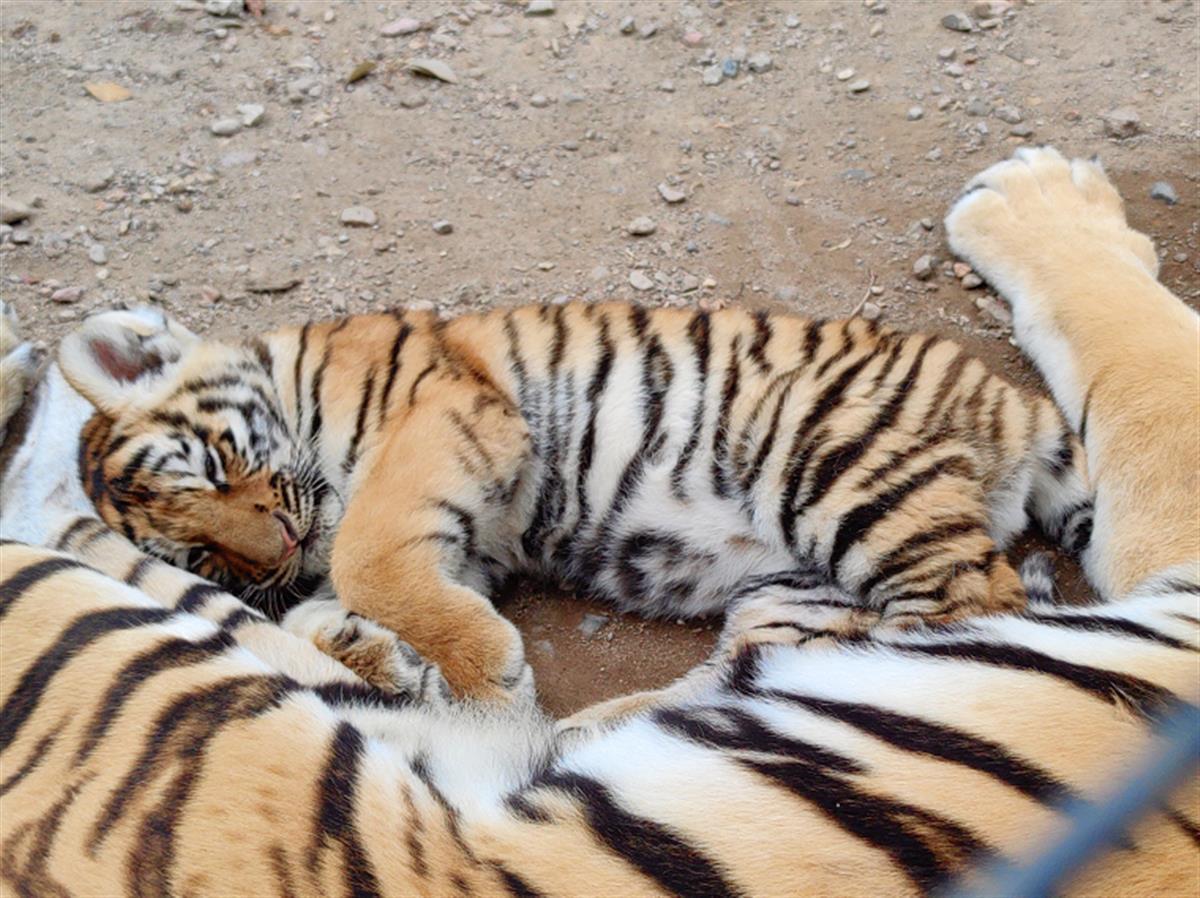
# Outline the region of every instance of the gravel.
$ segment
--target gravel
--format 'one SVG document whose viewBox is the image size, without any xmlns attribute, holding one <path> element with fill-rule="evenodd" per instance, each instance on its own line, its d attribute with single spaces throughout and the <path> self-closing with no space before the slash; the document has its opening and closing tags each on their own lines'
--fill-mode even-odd
<svg viewBox="0 0 1200 898">
<path fill-rule="evenodd" d="M 1008 124 L 1016 125 L 1023 121 L 1023 114 L 1017 107 L 1005 105 L 997 108 L 994 113 L 996 118 Z"/>
<path fill-rule="evenodd" d="M 555 4 L 554 0 L 529 0 L 525 8 L 524 12 L 526 16 L 547 15 L 555 12 Z"/>
<path fill-rule="evenodd" d="M 684 202 L 687 197 L 687 193 L 664 182 L 658 185 L 657 190 L 663 200 L 669 204 L 676 204 Z"/>
<path fill-rule="evenodd" d="M 387 23 L 380 28 L 380 35 L 386 37 L 395 37 L 407 35 L 414 33 L 422 29 L 423 24 L 420 20 L 409 17 L 402 17 Z"/>
<path fill-rule="evenodd" d="M 217 136 L 227 137 L 235 135 L 241 131 L 242 127 L 242 121 L 232 118 L 225 119 L 219 119 L 211 123 L 210 128 L 211 133 Z"/>
<path fill-rule="evenodd" d="M 650 277 L 645 274 L 645 272 L 639 269 L 635 269 L 630 272 L 628 279 L 630 284 L 635 290 L 642 291 L 648 291 L 655 285 Z"/>
<path fill-rule="evenodd" d="M 757 53 L 748 57 L 747 65 L 751 72 L 759 74 L 769 72 L 773 67 L 773 57 L 767 53 Z"/>
<path fill-rule="evenodd" d="M 849 93 L 856 94 L 865 92 L 869 89 L 871 85 L 869 80 L 864 78 L 851 82 L 848 86 Z"/>
<path fill-rule="evenodd" d="M 371 208 L 363 206 L 351 206 L 342 210 L 339 217 L 340 223 L 352 227 L 373 227 L 377 222 L 377 215 Z"/>
<path fill-rule="evenodd" d="M 626 228 L 627 232 L 633 236 L 648 236 L 654 234 L 657 229 L 657 225 L 654 220 L 647 216 L 640 216 L 630 221 Z"/>
<path fill-rule="evenodd" d="M 912 272 L 915 277 L 920 280 L 928 280 L 934 275 L 936 268 L 936 262 L 932 255 L 928 254 L 924 254 L 915 261 L 912 267 Z"/>
<path fill-rule="evenodd" d="M 13 224 L 32 217 L 33 211 L 27 204 L 5 197 L 0 199 L 0 223 L 7 224 Z"/>
<path fill-rule="evenodd" d="M 444 219 L 433 221 L 432 228 L 435 234 L 442 235 L 448 235 L 454 232 L 454 228 L 452 223 Z"/>
<path fill-rule="evenodd" d="M 610 619 L 607 615 L 587 613 L 583 617 L 576 629 L 586 638 L 590 638 L 607 625 Z"/>
<path fill-rule="evenodd" d="M 1125 139 L 1135 136 L 1141 132 L 1141 123 L 1140 118 L 1136 111 L 1127 107 L 1119 107 L 1105 114 L 1102 118 L 1106 135 L 1118 139 Z"/>
<path fill-rule="evenodd" d="M 1173 185 L 1165 181 L 1158 181 L 1153 184 L 1150 190 L 1150 194 L 1151 198 L 1163 201 L 1167 204 L 1172 206 L 1178 203 L 1178 195 Z"/>
<path fill-rule="evenodd" d="M 256 126 L 261 122 L 265 114 L 265 107 L 259 104 L 250 103 L 246 104 L 241 104 L 237 106 L 237 111 L 241 119 L 242 125 L 247 128 Z"/>
<path fill-rule="evenodd" d="M 90 261 L 97 265 L 104 265 L 108 259 L 106 248 L 102 244 L 94 243 L 88 249 L 88 256 Z"/>
<path fill-rule="evenodd" d="M 970 17 L 966 13 L 959 11 L 955 11 L 944 16 L 941 20 L 942 27 L 957 32 L 969 32 L 973 30 L 973 23 Z"/>
<path fill-rule="evenodd" d="M 907 112 L 907 120 L 912 121 L 916 121 L 921 120 L 924 116 L 924 109 L 920 106 L 911 106 Z"/>
</svg>

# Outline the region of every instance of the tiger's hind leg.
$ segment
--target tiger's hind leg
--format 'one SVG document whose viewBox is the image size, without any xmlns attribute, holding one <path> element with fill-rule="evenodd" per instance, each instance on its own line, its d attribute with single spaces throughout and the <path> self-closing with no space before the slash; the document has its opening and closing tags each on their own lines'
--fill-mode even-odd
<svg viewBox="0 0 1200 898">
<path fill-rule="evenodd" d="M 1014 158 L 994 165 L 976 177 L 945 219 L 950 245 L 1006 296 L 1013 308 L 1015 339 L 1040 369 L 1062 411 L 1083 442 L 1096 499 L 1091 543 L 1083 555 L 1084 569 L 1102 597 L 1121 597 L 1148 577 L 1172 569 L 1200 584 L 1200 528 L 1195 501 L 1200 492 L 1200 468 L 1195 461 L 1200 429 L 1200 318 L 1156 281 L 1158 262 L 1150 239 L 1127 226 L 1122 200 L 1097 161 L 1067 160 L 1052 148 L 1020 149 Z"/>
<path fill-rule="evenodd" d="M 516 628 L 496 611 L 486 594 L 492 577 L 505 566 L 496 559 L 518 540 L 524 482 L 530 460 L 530 443 L 523 419 L 502 399 L 476 382 L 433 377 L 420 399 L 378 448 L 355 489 L 333 545 L 332 580 L 338 598 L 348 610 L 386 627 L 439 668 L 455 693 L 462 697 L 503 702 L 533 699 L 532 673 L 524 658 L 522 643 Z"/>
<path fill-rule="evenodd" d="M 859 639 L 879 625 L 882 617 L 836 586 L 829 586 L 822 577 L 805 570 L 764 577 L 761 585 L 753 585 L 728 608 L 717 645 L 708 659 L 663 689 L 639 692 L 594 704 L 559 722 L 558 733 L 568 739 L 584 739 L 629 718 L 665 705 L 681 703 L 723 685 L 735 687 L 739 661 L 772 646 L 795 646 L 831 640 Z"/>
</svg>

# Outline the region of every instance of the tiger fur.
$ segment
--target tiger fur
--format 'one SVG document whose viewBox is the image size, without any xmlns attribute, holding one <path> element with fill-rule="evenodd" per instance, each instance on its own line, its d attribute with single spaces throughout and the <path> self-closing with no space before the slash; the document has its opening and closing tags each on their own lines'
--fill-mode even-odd
<svg viewBox="0 0 1200 898">
<path fill-rule="evenodd" d="M 69 460 L 89 411 L 53 371 L 26 442 L 4 482 L 0 536 L 24 535 L 70 554 L 12 544 L 0 546 L 0 895 L 500 895 L 926 895 L 981 858 L 1026 858 L 1063 826 L 1060 801 L 1100 798 L 1152 741 L 1151 724 L 1180 702 L 1200 700 L 1200 540 L 1193 508 L 1175 495 L 1195 476 L 1180 463 L 1196 445 L 1200 325 L 1124 245 L 1136 240 L 1100 168 L 1041 149 L 984 172 L 947 219 L 952 245 L 1010 292 L 1022 345 L 1044 371 L 1072 421 L 1090 394 L 1085 442 L 1098 496 L 1089 570 L 1104 586 L 1099 602 L 1083 609 L 1047 604 L 930 628 L 814 639 L 804 607 L 846 601 L 843 591 L 802 576 L 749 593 L 734 607 L 717 659 L 638 715 L 598 728 L 552 727 L 528 707 L 453 703 L 412 653 L 393 651 L 393 665 L 411 667 L 413 690 L 399 695 L 372 690 L 306 641 L 294 639 L 219 588 L 140 552 L 91 516 Z M 1200 784 L 1195 777 L 1070 885 L 1071 895 L 1192 896 L 1199 890 Z M 343 613 L 347 639 L 363 652 L 386 645 L 387 631 Z M 1075 283 L 1052 260 L 1078 251 L 1105 275 Z M 1136 308 L 1147 328 L 1082 310 Z M 1119 438 L 1141 422 L 1147 451 L 1129 454 Z M 1153 533 L 1142 533 L 1142 503 L 1161 500 Z M 1144 539 L 1145 553 L 1102 553 Z M 1187 413 L 1167 423 L 1154 412 L 1161 405 Z M 1156 335 L 1182 325 L 1185 333 L 1161 343 Z M 1143 376 L 1154 365 L 1158 375 L 1145 396 Z M 1067 364 L 1069 380 L 1045 369 Z"/>
<path fill-rule="evenodd" d="M 270 612 L 287 611 L 328 575 L 345 607 L 391 629 L 436 664 L 459 694 L 500 699 L 532 688 L 519 637 L 488 599 L 511 573 L 533 573 L 644 614 L 677 617 L 716 613 L 743 591 L 817 572 L 861 601 L 850 627 L 949 620 L 1023 607 L 1025 592 L 1000 550 L 1033 517 L 1072 551 L 1085 551 L 1091 527 L 1091 499 L 1082 447 L 1049 399 L 1018 390 L 946 339 L 901 333 L 865 320 L 823 322 L 765 313 L 650 310 L 626 304 L 576 304 L 511 309 L 441 321 L 429 312 L 363 316 L 279 331 L 242 346 L 200 339 L 153 311 L 98 315 L 64 342 L 58 358 L 66 378 L 100 410 L 84 431 L 80 475 L 102 519 L 142 547 L 241 593 Z"/>
</svg>

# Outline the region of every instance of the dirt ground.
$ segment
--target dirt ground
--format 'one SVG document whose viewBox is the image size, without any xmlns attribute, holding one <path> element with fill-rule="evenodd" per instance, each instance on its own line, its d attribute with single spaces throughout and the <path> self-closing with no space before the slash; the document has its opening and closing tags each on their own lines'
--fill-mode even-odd
<svg viewBox="0 0 1200 898">
<path fill-rule="evenodd" d="M 1017 380 L 1036 380 L 1010 343 L 1004 308 L 985 288 L 967 289 L 951 268 L 939 219 L 968 176 L 1024 143 L 1052 143 L 1070 154 L 1099 154 L 1127 198 L 1131 221 L 1158 241 L 1164 283 L 1194 304 L 1200 292 L 1198 23 L 1195 0 L 1109 2 L 811 2 L 559 0 L 551 13 L 530 15 L 523 2 L 265 2 L 265 15 L 213 16 L 202 2 L 4 2 L 0 6 L 0 191 L 33 213 L 0 228 L 2 291 L 34 337 L 53 342 L 89 311 L 123 302 L 155 302 L 198 331 L 236 338 L 280 323 L 410 303 L 430 303 L 445 312 L 563 297 L 634 297 L 653 304 L 739 303 L 832 317 L 865 308 L 890 323 L 952 335 Z M 503 605 L 524 632 L 544 701 L 554 713 L 669 680 L 705 656 L 716 625 L 623 619 L 602 608 L 527 587 Z M 1104 116 L 1122 107 L 1137 115 L 1129 137 L 1107 135 Z M 422 58 L 448 65 L 453 83 L 412 73 L 407 64 Z M 100 102 L 84 84 L 113 83 L 130 92 L 124 101 Z M 212 130 L 235 130 L 244 103 L 263 106 L 261 121 L 225 136 Z M 342 210 L 362 205 L 375 225 L 342 224 Z M 611 617 L 590 637 L 577 627 L 588 612 Z M 1169 181 L 1178 204 L 1151 198 L 1152 183 Z M 633 237 L 627 228 L 640 215 L 654 220 L 653 234 Z M 935 261 L 928 281 L 916 278 L 913 263 L 928 253 Z M 966 12 L 966 33 L 945 27 L 943 16 Z M 1083 595 L 1077 573 L 1060 559 L 1072 595 Z M 718 65 L 738 73 L 712 85 Z"/>
</svg>

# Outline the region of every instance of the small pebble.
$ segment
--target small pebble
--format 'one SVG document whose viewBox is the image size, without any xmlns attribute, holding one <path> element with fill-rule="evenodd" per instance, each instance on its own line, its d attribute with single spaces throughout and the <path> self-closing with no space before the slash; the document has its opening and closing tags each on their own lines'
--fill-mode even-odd
<svg viewBox="0 0 1200 898">
<path fill-rule="evenodd" d="M 952 269 L 955 277 L 960 279 L 971 273 L 973 269 L 968 263 L 959 261 L 953 264 Z"/>
<path fill-rule="evenodd" d="M 237 107 L 237 111 L 241 119 L 241 124 L 245 127 L 253 127 L 260 123 L 265 114 L 265 107 L 259 104 L 242 104 Z"/>
<path fill-rule="evenodd" d="M 854 77 L 856 71 L 852 68 L 845 68 L 838 71 L 836 75 L 837 80 L 842 81 L 847 81 Z"/>
<path fill-rule="evenodd" d="M 216 120 L 210 126 L 210 130 L 214 135 L 225 137 L 232 136 L 238 133 L 242 127 L 242 122 L 237 119 L 229 118 Z"/>
<path fill-rule="evenodd" d="M 33 211 L 27 204 L 8 198 L 0 198 L 0 223 L 7 224 L 13 224 L 24 220 L 32 216 Z"/>
<path fill-rule="evenodd" d="M 974 273 L 970 273 L 961 279 L 961 284 L 964 288 L 969 290 L 976 289 L 982 286 L 983 282 L 982 278 L 978 275 Z"/>
<path fill-rule="evenodd" d="M 590 638 L 598 632 L 609 622 L 610 618 L 606 615 L 589 613 L 584 615 L 577 629 L 585 638 Z"/>
<path fill-rule="evenodd" d="M 107 254 L 106 249 L 102 244 L 94 243 L 88 248 L 88 256 L 91 262 L 97 265 L 104 265 L 107 261 Z"/>
<path fill-rule="evenodd" d="M 991 107 L 986 101 L 976 98 L 969 101 L 965 108 L 967 115 L 975 117 L 987 117 L 991 112 Z"/>
<path fill-rule="evenodd" d="M 653 286 L 653 282 L 641 269 L 636 269 L 630 272 L 628 280 L 631 286 L 638 291 L 645 291 L 650 290 Z"/>
<path fill-rule="evenodd" d="M 948 14 L 941 19 L 941 24 L 943 27 L 956 32 L 970 32 L 973 27 L 972 19 L 966 14 L 960 11 L 956 11 Z"/>
<path fill-rule="evenodd" d="M 703 33 L 696 31 L 688 31 L 683 36 L 682 40 L 685 45 L 692 47 L 697 47 L 702 45 L 705 39 Z"/>
<path fill-rule="evenodd" d="M 422 26 L 422 21 L 409 17 L 403 17 L 392 21 L 384 25 L 380 29 L 380 34 L 385 37 L 396 37 L 411 34 L 421 30 Z"/>
<path fill-rule="evenodd" d="M 377 222 L 376 213 L 370 208 L 363 206 L 352 206 L 342 210 L 339 217 L 340 223 L 352 227 L 373 227 Z"/>
<path fill-rule="evenodd" d="M 84 288 L 79 286 L 69 286 L 60 288 L 52 292 L 50 299 L 56 303 L 67 304 L 71 304 L 79 301 L 82 297 L 84 293 Z"/>
<path fill-rule="evenodd" d="M 907 120 L 912 121 L 916 121 L 921 120 L 924 116 L 924 109 L 920 106 L 913 106 L 908 109 L 907 116 Z"/>
<path fill-rule="evenodd" d="M 687 198 L 687 194 L 683 191 L 673 187 L 664 182 L 658 185 L 657 189 L 663 200 L 669 204 L 675 204 L 683 202 Z"/>
<path fill-rule="evenodd" d="M 541 94 L 534 94 L 529 101 L 531 106 L 538 108 L 544 108 L 550 105 L 550 101 L 546 96 Z"/>
<path fill-rule="evenodd" d="M 756 53 L 748 58 L 747 64 L 751 72 L 759 74 L 765 73 L 769 71 L 773 68 L 773 57 L 767 53 Z"/>
<path fill-rule="evenodd" d="M 657 34 L 659 27 L 658 22 L 652 22 L 642 26 L 639 30 L 639 37 L 643 39 L 649 39 Z"/>
<path fill-rule="evenodd" d="M 555 4 L 554 0 L 529 0 L 524 11 L 527 16 L 539 15 L 548 15 L 555 12 Z"/>
<path fill-rule="evenodd" d="M 1169 205 L 1175 205 L 1178 201 L 1178 195 L 1173 185 L 1165 181 L 1158 181 L 1153 184 L 1150 190 L 1151 197 L 1162 201 Z"/>
<path fill-rule="evenodd" d="M 860 79 L 850 83 L 848 86 L 848 91 L 853 94 L 862 93 L 866 91 L 870 88 L 870 81 L 867 79 Z"/>
<path fill-rule="evenodd" d="M 652 219 L 647 216 L 640 216 L 631 221 L 627 226 L 626 229 L 629 234 L 635 236 L 647 236 L 653 234 L 657 229 L 657 225 Z"/>
<path fill-rule="evenodd" d="M 1011 106 L 1000 106 L 995 111 L 995 117 L 1008 124 L 1015 125 L 1023 122 L 1023 115 L 1018 108 Z"/>
<path fill-rule="evenodd" d="M 869 301 L 864 303 L 859 313 L 862 318 L 868 321 L 876 321 L 881 315 L 882 311 L 879 305 Z"/>
<path fill-rule="evenodd" d="M 108 188 L 115 176 L 115 171 L 111 168 L 107 168 L 93 173 L 85 178 L 82 184 L 84 190 L 90 193 L 98 193 Z"/>
<path fill-rule="evenodd" d="M 927 280 L 932 277 L 935 272 L 935 260 L 931 255 L 927 254 L 921 256 L 914 262 L 912 270 L 914 276 L 920 280 Z"/>
<path fill-rule="evenodd" d="M 720 65 L 714 64 L 705 67 L 702 73 L 702 83 L 706 86 L 715 86 L 720 84 L 723 78 L 723 71 Z"/>
<path fill-rule="evenodd" d="M 1135 136 L 1141 131 L 1141 125 L 1140 118 L 1135 111 L 1127 107 L 1123 107 L 1112 110 L 1103 116 L 1104 128 L 1106 135 L 1119 139 L 1123 139 Z"/>
<path fill-rule="evenodd" d="M 425 105 L 427 101 L 425 96 L 418 92 L 408 92 L 401 95 L 399 102 L 402 107 L 406 109 L 416 109 Z"/>
<path fill-rule="evenodd" d="M 794 29 L 799 27 L 801 23 L 799 18 L 794 15 L 789 15 L 784 22 L 786 28 L 790 29 Z"/>
<path fill-rule="evenodd" d="M 952 62 L 946 66 L 944 70 L 947 75 L 954 78 L 962 78 L 965 74 L 965 68 L 960 63 Z"/>
<path fill-rule="evenodd" d="M 447 220 L 442 219 L 433 222 L 432 229 L 436 234 L 443 235 L 447 235 L 452 233 L 454 229 L 453 225 Z"/>
<path fill-rule="evenodd" d="M 738 75 L 740 64 L 738 60 L 733 58 L 726 58 L 721 65 L 721 72 L 726 77 L 733 78 Z"/>
<path fill-rule="evenodd" d="M 632 34 L 636 28 L 635 20 L 633 16 L 625 16 L 620 22 L 619 27 L 619 31 L 624 34 Z"/>
</svg>

